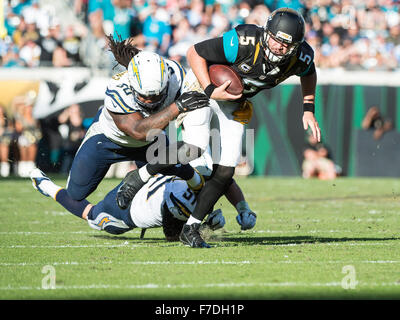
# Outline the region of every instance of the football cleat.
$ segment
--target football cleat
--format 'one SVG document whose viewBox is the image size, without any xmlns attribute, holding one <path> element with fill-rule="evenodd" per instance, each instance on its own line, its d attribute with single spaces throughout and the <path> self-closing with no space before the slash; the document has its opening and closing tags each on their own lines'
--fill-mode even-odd
<svg viewBox="0 0 400 320">
<path fill-rule="evenodd" d="M 123 180 L 121 185 L 118 190 L 116 198 L 118 206 L 122 209 L 128 208 L 133 199 L 137 193 L 143 186 L 145 184 L 140 177 L 138 169 L 137 169 L 128 173 Z"/>
<path fill-rule="evenodd" d="M 33 187 L 45 196 L 49 197 L 49 194 L 43 190 L 40 186 L 41 182 L 46 180 L 49 181 L 51 180 L 39 169 L 37 167 L 30 172 L 30 179 L 31 177 Z"/>
<path fill-rule="evenodd" d="M 194 223 L 190 225 L 185 224 L 183 227 L 179 237 L 180 240 L 184 245 L 189 246 L 193 248 L 210 248 L 211 246 L 206 243 L 202 238 L 199 231 L 200 225 L 199 223 Z"/>
</svg>

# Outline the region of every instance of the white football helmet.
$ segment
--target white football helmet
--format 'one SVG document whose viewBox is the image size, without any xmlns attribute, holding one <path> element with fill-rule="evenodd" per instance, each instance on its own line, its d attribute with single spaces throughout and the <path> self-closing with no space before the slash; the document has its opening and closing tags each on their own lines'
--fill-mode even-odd
<svg viewBox="0 0 400 320">
<path fill-rule="evenodd" d="M 163 58 L 159 55 L 155 53 L 146 51 L 141 51 L 132 58 L 128 66 L 128 78 L 133 91 L 135 101 L 141 106 L 149 110 L 154 110 L 160 107 L 165 100 L 168 94 L 168 85 L 169 75 L 168 66 Z"/>
</svg>

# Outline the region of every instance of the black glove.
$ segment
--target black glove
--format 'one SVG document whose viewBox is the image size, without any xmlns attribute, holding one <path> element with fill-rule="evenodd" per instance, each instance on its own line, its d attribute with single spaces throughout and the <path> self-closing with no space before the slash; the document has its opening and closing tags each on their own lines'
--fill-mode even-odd
<svg viewBox="0 0 400 320">
<path fill-rule="evenodd" d="M 182 94 L 175 102 L 177 106 L 180 113 L 192 111 L 201 108 L 208 107 L 209 105 L 209 99 L 205 94 L 195 91 L 190 91 Z"/>
</svg>

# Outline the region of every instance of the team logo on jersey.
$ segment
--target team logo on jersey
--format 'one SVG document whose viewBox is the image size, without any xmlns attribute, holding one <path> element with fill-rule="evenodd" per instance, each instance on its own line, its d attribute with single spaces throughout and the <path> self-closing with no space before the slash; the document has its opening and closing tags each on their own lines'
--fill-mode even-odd
<svg viewBox="0 0 400 320">
<path fill-rule="evenodd" d="M 244 72 L 244 73 L 248 73 L 252 68 L 252 67 L 245 63 L 243 63 L 238 66 L 240 70 Z"/>
</svg>

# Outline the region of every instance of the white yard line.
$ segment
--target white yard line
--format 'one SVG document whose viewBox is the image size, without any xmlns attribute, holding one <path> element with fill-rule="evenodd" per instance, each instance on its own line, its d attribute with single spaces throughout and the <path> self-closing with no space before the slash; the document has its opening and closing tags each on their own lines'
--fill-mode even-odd
<svg viewBox="0 0 400 320">
<path fill-rule="evenodd" d="M 32 231 L 34 232 L 26 231 L 22 231 L 4 232 L 0 232 L 0 235 L 46 235 L 50 235 L 55 234 L 53 235 L 66 234 L 101 234 L 97 231 L 92 230 L 94 231 L 64 231 L 58 232 L 60 231 L 48 232 L 40 232 Z M 134 231 L 129 231 L 129 234 L 136 233 L 134 234 L 139 234 L 142 232 L 139 230 L 132 230 Z"/>
<path fill-rule="evenodd" d="M 266 287 L 264 288 L 273 287 L 341 287 L 341 282 L 328 282 L 324 283 L 318 282 L 311 283 L 303 282 L 274 282 L 270 283 L 210 283 L 194 285 L 192 284 L 183 284 L 179 285 L 169 284 L 156 284 L 152 283 L 146 284 L 137 284 L 115 285 L 100 284 L 82 285 L 76 285 L 68 286 L 58 285 L 54 290 L 82 290 L 105 289 L 172 289 L 195 288 L 223 288 L 246 287 Z M 363 287 L 385 287 L 400 286 L 400 282 L 384 282 L 380 283 L 374 282 L 365 282 L 359 281 L 356 288 Z M 28 286 L 4 286 L 0 288 L 1 291 L 39 290 L 53 290 L 51 289 L 44 289 L 40 287 Z"/>
<path fill-rule="evenodd" d="M 373 260 L 351 261 L 329 260 L 331 261 L 295 261 L 291 260 L 271 261 L 232 261 L 217 260 L 213 261 L 125 261 L 121 262 L 109 261 L 77 262 L 76 261 L 54 262 L 16 262 L 12 263 L 6 262 L 0 262 L 0 266 L 5 267 L 19 267 L 42 266 L 48 265 L 57 266 L 71 266 L 96 265 L 219 265 L 243 265 L 260 264 L 258 265 L 267 264 L 340 264 L 344 265 L 349 264 L 398 264 L 400 261 L 388 260 Z"/>
<path fill-rule="evenodd" d="M 6 263 L 0 262 L 0 266 L 35 266 L 54 265 L 52 266 L 65 265 L 77 266 L 80 265 L 99 265 L 103 264 L 130 265 L 208 265 L 213 264 L 232 265 L 236 265 L 251 264 L 251 261 L 231 261 L 217 260 L 215 261 L 177 261 L 173 262 L 169 261 L 125 261 L 121 262 L 107 261 L 80 262 L 74 262 L 74 261 L 42 263 L 27 263 L 23 262 L 19 263 Z M 256 261 L 252 263 L 257 263 Z"/>
</svg>

